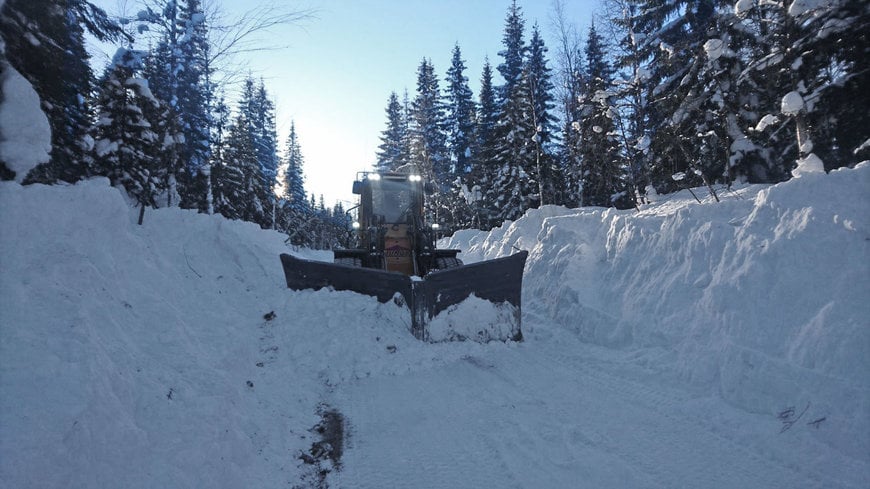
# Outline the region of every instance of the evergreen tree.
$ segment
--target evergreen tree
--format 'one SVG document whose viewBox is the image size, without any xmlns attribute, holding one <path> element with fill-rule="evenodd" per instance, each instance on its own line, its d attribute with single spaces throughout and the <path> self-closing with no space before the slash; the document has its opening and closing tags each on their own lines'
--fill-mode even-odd
<svg viewBox="0 0 870 489">
<path fill-rule="evenodd" d="M 274 119 L 274 105 L 268 97 L 263 82 L 256 86 L 253 79 L 248 77 L 244 83 L 238 110 L 244 117 L 240 120 L 248 125 L 246 134 L 250 134 L 259 175 L 258 179 L 254 180 L 257 191 L 250 196 L 256 203 L 255 208 L 262 208 L 263 216 L 271 216 L 276 198 L 271 190 L 277 183 L 277 168 L 278 164 L 277 145 L 277 137 Z M 271 219 L 264 221 L 254 221 L 264 225 L 270 225 Z"/>
<path fill-rule="evenodd" d="M 382 132 L 381 139 L 382 142 L 377 153 L 377 160 L 376 167 L 378 171 L 392 171 L 406 163 L 408 151 L 406 146 L 407 142 L 406 127 L 407 129 L 402 107 L 395 92 L 391 92 L 386 110 L 387 118 L 387 128 Z"/>
<path fill-rule="evenodd" d="M 496 92 L 493 82 L 493 73 L 488 58 L 485 58 L 481 76 L 479 99 L 476 123 L 475 144 L 478 149 L 468 180 L 465 196 L 466 200 L 473 209 L 475 225 L 482 229 L 489 229 L 495 225 L 493 218 L 494 208 L 486 198 L 486 194 L 490 189 L 494 180 L 498 166 L 496 159 L 497 149 L 496 129 L 499 111 Z"/>
<path fill-rule="evenodd" d="M 285 155 L 285 159 L 287 166 L 285 173 L 284 185 L 286 204 L 286 208 L 296 216 L 305 216 L 309 211 L 304 185 L 304 176 L 303 171 L 304 159 L 301 151 L 301 147 L 295 129 L 295 122 L 291 122 L 290 132 L 286 144 Z"/>
<path fill-rule="evenodd" d="M 553 154 L 555 145 L 556 119 L 552 112 L 554 108 L 553 85 L 551 81 L 551 71 L 547 64 L 546 54 L 547 49 L 540 34 L 536 23 L 532 30 L 525 69 L 525 81 L 528 85 L 528 91 L 532 108 L 531 112 L 534 131 L 534 165 L 526 169 L 537 184 L 538 201 L 541 205 L 555 203 L 558 195 L 562 193 L 564 185 L 563 175 Z"/>
<path fill-rule="evenodd" d="M 432 203 L 427 210 L 434 214 L 429 218 L 429 222 L 437 222 L 441 219 L 450 217 L 452 213 L 448 203 L 450 167 L 444 130 L 444 110 L 438 80 L 431 62 L 424 58 L 418 69 L 416 96 L 412 104 L 412 118 L 410 131 L 411 141 L 411 163 L 416 165 L 424 179 L 435 184 L 436 191 L 432 198 Z"/>
<path fill-rule="evenodd" d="M 225 163 L 220 171 L 216 173 L 215 186 L 215 211 L 231 219 L 239 219 L 257 223 L 266 228 L 271 226 L 271 211 L 272 189 L 264 179 L 257 153 L 256 137 L 252 130 L 252 125 L 244 111 L 240 110 L 229 129 L 226 148 L 224 154 Z"/>
<path fill-rule="evenodd" d="M 798 160 L 816 168 L 828 170 L 853 163 L 867 137 L 868 105 L 870 98 L 865 88 L 870 76 L 862 64 L 870 50 L 867 31 L 870 24 L 870 10 L 860 2 L 837 2 L 776 4 L 767 2 L 738 13 L 741 19 L 740 27 L 753 29 L 757 45 L 756 54 L 742 78 L 766 88 L 767 98 L 761 113 L 765 115 L 757 126 L 761 133 L 755 142 L 770 145 L 768 167 L 775 177 L 785 174 L 785 179 Z"/>
<path fill-rule="evenodd" d="M 451 65 L 447 72 L 446 80 L 446 122 L 447 144 L 450 155 L 453 176 L 463 177 L 470 172 L 474 155 L 472 154 L 476 110 L 472 92 L 468 85 L 468 79 L 464 73 L 466 69 L 459 45 L 457 44 L 453 48 Z"/>
<path fill-rule="evenodd" d="M 695 125 L 704 123 L 703 117 L 697 109 L 703 99 L 705 92 L 691 87 L 691 81 L 698 75 L 705 60 L 703 56 L 707 30 L 713 25 L 716 0 L 642 0 L 634 21 L 637 37 L 644 38 L 639 54 L 649 61 L 644 96 L 647 101 L 650 161 L 650 176 L 657 192 L 668 192 L 690 185 L 699 184 L 705 175 L 697 166 L 705 150 L 709 155 L 710 141 L 697 145 Z"/>
<path fill-rule="evenodd" d="M 169 117 L 163 129 L 164 163 L 166 167 L 167 204 L 208 211 L 210 207 L 211 163 L 210 146 L 212 117 L 210 104 L 213 87 L 208 84 L 210 72 L 208 28 L 200 0 L 160 0 L 155 6 L 162 7 L 158 13 L 150 7 L 140 13 L 137 19 L 155 26 L 159 36 L 155 47 L 146 62 L 145 74 L 151 85 L 152 93 L 169 108 Z"/>
<path fill-rule="evenodd" d="M 485 200 L 496 226 L 506 219 L 512 220 L 521 216 L 530 206 L 530 198 L 537 194 L 533 187 L 528 171 L 535 166 L 534 140 L 535 131 L 529 86 L 524 79 L 524 61 L 527 48 L 523 40 L 524 22 L 520 8 L 514 1 L 508 10 L 503 41 L 504 49 L 498 53 L 504 60 L 497 68 L 505 83 L 499 87 L 499 116 L 495 131 L 496 144 L 494 159 L 495 167 L 485 193 Z"/>
<path fill-rule="evenodd" d="M 129 195 L 138 202 L 143 213 L 146 206 L 156 206 L 155 200 L 161 185 L 159 158 L 159 139 L 154 129 L 156 125 L 155 118 L 159 112 L 159 103 L 151 93 L 146 80 L 139 77 L 144 53 L 123 49 L 118 50 L 112 62 L 100 81 L 96 102 L 97 118 L 93 133 L 95 141 L 95 155 L 94 174 L 108 176 L 113 186 L 123 186 Z"/>
<path fill-rule="evenodd" d="M 585 53 L 586 57 L 587 79 L 580 100 L 581 118 L 579 122 L 579 131 L 583 144 L 581 151 L 584 167 L 582 178 L 582 205 L 607 207 L 614 206 L 627 207 L 629 197 L 626 191 L 623 170 L 620 165 L 619 145 L 615 133 L 615 120 L 617 116 L 611 91 L 613 79 L 613 69 L 608 62 L 603 41 L 592 23 L 587 38 Z"/>
<path fill-rule="evenodd" d="M 498 119 L 498 104 L 496 92 L 493 82 L 493 74 L 488 58 L 484 62 L 480 83 L 480 89 L 476 128 L 476 144 L 480 148 L 475 162 L 479 168 L 490 167 L 496 156 L 496 135 L 495 131 Z M 478 180 L 484 177 L 485 171 L 473 172 Z"/>
<path fill-rule="evenodd" d="M 466 197 L 470 186 L 470 176 L 476 160 L 478 147 L 475 143 L 475 129 L 476 109 L 471 90 L 468 85 L 468 79 L 465 75 L 465 66 L 459 45 L 456 44 L 453 51 L 451 65 L 447 72 L 446 81 L 446 136 L 451 166 L 449 203 L 453 216 L 454 227 L 470 227 L 473 217 L 473 210 Z"/>
<path fill-rule="evenodd" d="M 651 182 L 649 171 L 649 138 L 647 132 L 647 101 L 644 90 L 647 77 L 647 71 L 641 51 L 641 38 L 636 27 L 638 7 L 636 0 L 608 0 L 608 7 L 612 13 L 609 20 L 617 35 L 614 67 L 619 73 L 620 78 L 614 88 L 620 115 L 616 120 L 624 161 L 623 166 L 627 169 L 629 182 L 636 202 L 645 203 L 647 190 Z"/>
<path fill-rule="evenodd" d="M 210 192 L 210 156 L 211 108 L 207 102 L 212 98 L 210 94 L 214 87 L 208 84 L 210 66 L 208 56 L 209 44 L 206 18 L 200 0 L 182 0 L 178 13 L 178 24 L 181 35 L 176 41 L 179 52 L 178 95 L 178 107 L 182 122 L 181 131 L 184 137 L 180 155 L 181 160 L 184 164 L 181 174 L 184 178 L 180 193 L 182 198 L 181 206 L 206 212 L 209 207 L 208 196 Z"/>
<path fill-rule="evenodd" d="M 88 175 L 90 170 L 92 141 L 88 134 L 93 111 L 89 104 L 93 86 L 93 74 L 88 62 L 89 57 L 84 45 L 84 28 L 100 40 L 119 40 L 125 37 L 119 26 L 109 20 L 103 10 L 84 0 L 57 0 L 38 2 L 22 0 L 8 0 L 0 5 L 0 29 L 5 47 L 5 55 L 11 65 L 29 81 L 40 98 L 43 110 L 48 117 L 52 138 L 51 161 L 33 169 L 26 182 L 53 183 L 59 181 L 73 182 Z"/>
</svg>

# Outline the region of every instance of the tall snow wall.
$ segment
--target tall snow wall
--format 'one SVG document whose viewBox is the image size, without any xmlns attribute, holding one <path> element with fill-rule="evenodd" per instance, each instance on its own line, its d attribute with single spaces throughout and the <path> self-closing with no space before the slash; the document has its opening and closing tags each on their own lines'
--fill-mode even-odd
<svg viewBox="0 0 870 489">
<path fill-rule="evenodd" d="M 550 321 L 538 321 L 538 328 L 556 327 L 573 331 L 588 343 L 638 352 L 634 357 L 661 371 L 674 372 L 696 385 L 707 386 L 730 403 L 752 412 L 776 414 L 791 405 L 799 412 L 809 405 L 808 420 L 824 418 L 831 423 L 818 435 L 856 456 L 870 452 L 870 390 L 867 383 L 870 365 L 870 162 L 826 174 L 810 174 L 773 186 L 746 186 L 734 192 L 723 192 L 722 201 L 699 203 L 679 195 L 637 210 L 541 208 L 488 233 L 461 231 L 446 244 L 462 249 L 467 262 L 510 254 L 513 247 L 530 250 L 523 290 L 524 309 Z M 531 341 L 547 332 L 530 330 L 523 324 Z"/>
</svg>

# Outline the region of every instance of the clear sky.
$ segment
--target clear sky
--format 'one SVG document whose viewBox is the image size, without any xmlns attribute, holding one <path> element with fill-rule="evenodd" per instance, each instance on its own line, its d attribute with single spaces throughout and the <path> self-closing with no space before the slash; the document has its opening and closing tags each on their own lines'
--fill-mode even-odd
<svg viewBox="0 0 870 489">
<path fill-rule="evenodd" d="M 385 109 L 391 90 L 401 96 L 406 88 L 413 99 L 416 83 L 416 70 L 423 57 L 431 58 L 442 87 L 454 45 L 458 42 L 466 63 L 466 75 L 476 98 L 484 57 L 488 56 L 496 76 L 505 18 L 511 0 L 304 0 L 270 2 L 284 9 L 311 10 L 312 16 L 295 24 L 276 27 L 262 40 L 282 48 L 247 54 L 253 75 L 264 78 L 267 90 L 276 104 L 276 118 L 282 150 L 292 121 L 294 121 L 305 161 L 306 188 L 310 194 L 323 195 L 328 206 L 338 201 L 354 202 L 351 185 L 357 171 L 371 169 L 386 121 Z M 517 0 L 526 21 L 525 41 L 535 20 L 550 51 L 550 68 L 554 67 L 556 44 L 551 24 L 552 0 Z M 573 23 L 584 37 L 594 12 L 600 5 L 599 0 L 563 0 L 568 20 Z M 267 2 L 258 0 L 222 0 L 223 8 L 230 17 Z M 116 0 L 93 1 L 110 12 L 117 12 Z M 137 8 L 128 2 L 128 11 L 135 12 Z"/>
</svg>

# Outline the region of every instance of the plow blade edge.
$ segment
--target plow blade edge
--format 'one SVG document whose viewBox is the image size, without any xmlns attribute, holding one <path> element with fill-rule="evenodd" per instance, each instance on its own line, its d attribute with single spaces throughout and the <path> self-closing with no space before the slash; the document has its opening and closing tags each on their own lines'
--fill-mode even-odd
<svg viewBox="0 0 870 489">
<path fill-rule="evenodd" d="M 511 256 L 432 272 L 422 279 L 414 279 L 399 273 L 300 259 L 287 254 L 280 255 L 288 287 L 294 290 L 317 289 L 329 287 L 335 290 L 354 292 L 376 297 L 383 304 L 394 298 L 397 293 L 403 298 L 412 315 L 411 328 L 413 335 L 419 339 L 430 340 L 428 326 L 433 318 L 468 299 L 472 295 L 501 307 L 509 308 L 509 314 L 500 316 L 501 320 L 509 321 L 505 326 L 510 332 L 504 340 L 521 341 L 521 293 L 523 269 L 528 253 L 524 251 Z"/>
</svg>

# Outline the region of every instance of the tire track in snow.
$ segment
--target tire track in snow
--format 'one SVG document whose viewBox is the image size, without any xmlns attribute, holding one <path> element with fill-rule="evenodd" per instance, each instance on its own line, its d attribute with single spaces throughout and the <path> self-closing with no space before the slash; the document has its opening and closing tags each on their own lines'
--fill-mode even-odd
<svg viewBox="0 0 870 489">
<path fill-rule="evenodd" d="M 789 452 L 822 453 L 829 451 L 822 443 L 805 433 L 791 437 L 781 435 L 779 421 L 770 416 L 746 413 L 729 407 L 720 399 L 694 395 L 678 386 L 667 387 L 661 374 L 621 362 L 598 360 L 585 363 L 585 368 L 592 370 L 586 379 L 602 390 L 610 391 L 620 397 L 633 399 L 633 403 L 648 410 L 680 430 L 688 425 L 699 433 L 719 441 L 710 445 L 725 451 L 727 455 L 717 457 L 721 465 L 732 459 L 736 460 L 732 469 L 749 477 L 769 470 L 782 471 L 796 481 L 794 487 L 863 487 L 858 478 L 846 479 L 843 474 L 868 474 L 868 466 L 848 457 L 840 457 L 832 468 L 827 462 L 809 458 L 799 459 Z M 553 359 L 556 363 L 576 361 L 577 357 L 556 355 Z M 722 476 L 726 479 L 734 474 L 728 472 Z M 814 446 L 814 450 L 806 450 L 807 445 Z M 751 425 L 748 436 L 745 425 Z M 741 458 L 734 453 L 743 453 Z M 749 471 L 753 467 L 757 470 Z"/>
<path fill-rule="evenodd" d="M 618 352 L 605 353 L 581 344 L 526 344 L 514 349 L 499 349 L 426 371 L 400 376 L 369 379 L 340 387 L 337 397 L 354 430 L 345 458 L 345 468 L 334 487 L 576 487 L 580 482 L 589 487 L 791 487 L 851 487 L 847 480 L 803 466 L 799 457 L 784 461 L 788 454 L 773 433 L 768 444 L 759 435 L 747 446 L 744 432 L 728 434 L 729 424 L 735 420 L 751 424 L 751 429 L 766 428 L 759 416 L 743 413 L 666 382 L 638 366 L 618 361 L 625 356 Z M 716 409 L 709 419 L 700 414 L 708 404 Z"/>
</svg>

